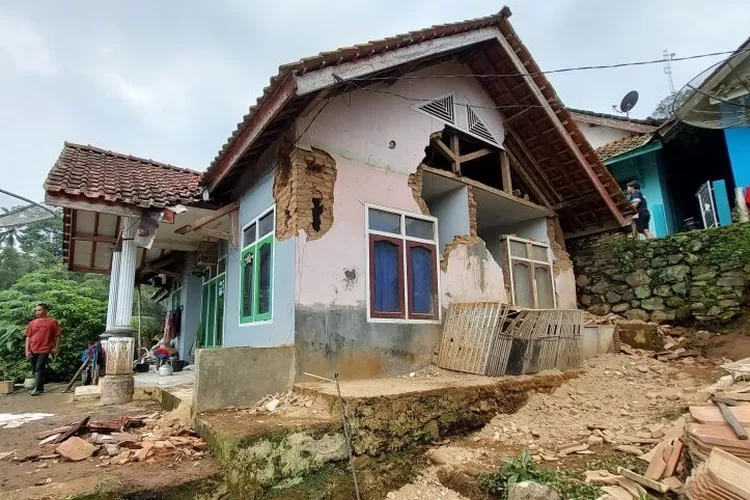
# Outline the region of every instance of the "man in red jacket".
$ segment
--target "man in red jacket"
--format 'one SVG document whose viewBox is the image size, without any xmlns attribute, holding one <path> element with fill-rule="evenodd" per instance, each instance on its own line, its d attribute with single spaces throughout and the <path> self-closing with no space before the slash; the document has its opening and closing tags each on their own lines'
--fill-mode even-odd
<svg viewBox="0 0 750 500">
<path fill-rule="evenodd" d="M 33 397 L 44 392 L 44 377 L 47 363 L 50 355 L 56 356 L 59 354 L 61 330 L 57 319 L 48 317 L 49 307 L 46 303 L 39 303 L 34 310 L 36 318 L 29 323 L 26 332 L 26 357 L 30 360 L 35 380 L 35 387 L 29 392 Z"/>
</svg>

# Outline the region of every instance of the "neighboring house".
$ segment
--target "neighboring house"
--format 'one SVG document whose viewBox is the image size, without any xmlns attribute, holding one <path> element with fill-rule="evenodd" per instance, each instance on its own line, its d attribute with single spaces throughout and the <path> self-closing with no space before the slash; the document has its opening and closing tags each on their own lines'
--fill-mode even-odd
<svg viewBox="0 0 750 500">
<path fill-rule="evenodd" d="M 164 212 L 151 250 L 136 257 L 125 256 L 136 249 L 128 237 L 122 239 L 119 280 L 167 278 L 165 286 L 184 306 L 179 351 L 187 358 L 200 324 L 200 345 L 206 347 L 295 347 L 294 371 L 350 378 L 375 377 L 410 371 L 431 363 L 447 308 L 452 301 L 492 301 L 537 308 L 576 308 L 575 279 L 563 237 L 624 224 L 629 206 L 618 185 L 601 162 L 510 25 L 508 8 L 497 15 L 428 29 L 326 53 L 283 66 L 197 183 L 198 174 L 127 156 L 67 144 L 46 182 L 47 202 L 66 208 L 67 265 L 73 269 L 116 273 L 107 253 L 124 221 L 150 210 Z M 143 166 L 149 169 L 131 177 L 110 171 Z M 475 75 L 516 74 L 505 78 L 479 78 Z M 189 179 L 183 191 L 173 179 Z M 126 275 L 126 259 L 138 270 Z M 92 251 L 89 242 L 103 242 Z"/>
<path fill-rule="evenodd" d="M 651 233 L 659 237 L 706 225 L 726 225 L 731 223 L 730 198 L 734 183 L 722 131 L 696 128 L 676 120 L 635 119 L 580 110 L 570 110 L 579 127 L 595 149 L 596 154 L 609 170 L 624 192 L 629 181 L 638 179 L 652 215 L 650 225 Z M 701 212 L 701 204 L 697 196 L 699 191 L 705 202 L 706 197 L 711 199 L 713 216 Z"/>
<path fill-rule="evenodd" d="M 701 127 L 721 129 L 727 152 L 733 184 L 739 190 L 738 199 L 743 201 L 745 192 L 750 186 L 750 38 L 739 47 L 734 55 L 721 64 L 692 92 L 682 92 L 678 100 L 677 116 Z"/>
</svg>

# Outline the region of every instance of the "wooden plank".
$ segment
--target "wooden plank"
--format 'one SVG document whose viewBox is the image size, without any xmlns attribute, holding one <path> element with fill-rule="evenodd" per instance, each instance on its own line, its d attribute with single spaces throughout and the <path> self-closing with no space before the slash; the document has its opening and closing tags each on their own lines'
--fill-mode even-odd
<svg viewBox="0 0 750 500">
<path fill-rule="evenodd" d="M 90 419 L 90 416 L 85 416 L 82 420 L 75 424 L 66 432 L 60 435 L 54 442 L 56 444 L 61 443 L 65 441 L 69 438 L 76 435 L 84 429 Z"/>
<path fill-rule="evenodd" d="M 526 69 L 519 57 L 502 34 L 497 39 L 512 62 L 516 70 L 523 75 L 523 78 L 531 91 L 542 106 L 543 110 L 554 126 L 563 140 L 574 155 L 597 190 L 601 194 L 602 198 L 614 217 L 622 226 L 626 224 L 626 220 L 609 194 L 604 186 L 599 180 L 593 169 L 571 136 L 565 128 L 559 118 L 551 107 L 550 104 Z"/>
<path fill-rule="evenodd" d="M 237 248 L 239 241 L 239 213 L 240 212 L 236 211 L 229 214 L 230 220 L 230 230 L 232 238 L 230 242 L 233 248 Z"/>
<path fill-rule="evenodd" d="M 201 228 L 196 231 L 207 236 L 214 238 L 231 242 L 232 240 L 232 234 L 228 232 L 216 230 L 208 228 Z"/>
<path fill-rule="evenodd" d="M 513 190 L 511 174 L 510 169 L 510 163 L 507 151 L 500 151 L 500 159 L 502 182 L 502 186 L 503 190 L 507 193 L 512 194 Z M 544 201 L 544 198 L 541 199 Z"/>
<path fill-rule="evenodd" d="M 658 492 L 662 493 L 666 493 L 669 488 L 657 481 L 653 480 L 624 468 L 618 466 L 617 473 L 643 486 Z"/>
<path fill-rule="evenodd" d="M 93 242 L 97 243 L 110 244 L 114 245 L 117 241 L 115 237 L 109 236 L 102 236 L 91 234 L 80 233 L 72 235 L 72 240 Z"/>
<path fill-rule="evenodd" d="M 452 168 L 453 172 L 460 176 L 462 175 L 461 171 L 460 150 L 460 144 L 458 135 L 455 131 L 451 131 L 450 140 L 450 149 L 453 154 L 454 159 L 452 163 Z"/>
<path fill-rule="evenodd" d="M 721 424 L 725 423 L 725 419 L 718 407 L 713 406 L 690 406 L 689 410 L 692 418 L 699 423 L 708 424 Z M 750 405 L 741 405 L 734 407 L 730 407 L 730 411 L 741 425 L 746 427 L 750 427 Z"/>
<path fill-rule="evenodd" d="M 549 200 L 533 179 L 531 177 L 525 170 L 517 156 L 509 150 L 506 150 L 506 155 L 514 161 L 508 163 L 513 167 L 513 169 L 522 179 L 533 192 L 541 201 L 546 207 L 551 208 Z"/>
<path fill-rule="evenodd" d="M 671 453 L 673 447 L 665 441 L 663 441 L 657 445 L 655 452 L 644 475 L 647 478 L 658 481 L 662 476 L 665 470 L 666 466 L 665 456 L 670 456 L 666 453 Z"/>
<path fill-rule="evenodd" d="M 666 459 L 666 466 L 664 472 L 664 476 L 668 477 L 673 476 L 676 470 L 680 458 L 682 454 L 683 448 L 683 442 L 679 439 L 673 439 L 672 442 L 672 450 L 670 454 Z"/>
<path fill-rule="evenodd" d="M 212 213 L 202 217 L 190 224 L 181 227 L 175 230 L 175 233 L 180 234 L 186 234 L 201 228 L 206 225 L 214 221 L 239 209 L 239 202 L 235 201 L 218 209 Z"/>
<path fill-rule="evenodd" d="M 463 163 L 477 159 L 488 155 L 494 153 L 494 149 L 484 148 L 471 153 L 459 156 L 459 162 Z"/>
<path fill-rule="evenodd" d="M 133 205 L 119 204 L 90 201 L 82 197 L 72 197 L 46 192 L 45 195 L 45 202 L 51 205 L 77 210 L 81 210 L 93 212 L 98 212 L 127 217 L 142 217 L 144 210 Z"/>
</svg>

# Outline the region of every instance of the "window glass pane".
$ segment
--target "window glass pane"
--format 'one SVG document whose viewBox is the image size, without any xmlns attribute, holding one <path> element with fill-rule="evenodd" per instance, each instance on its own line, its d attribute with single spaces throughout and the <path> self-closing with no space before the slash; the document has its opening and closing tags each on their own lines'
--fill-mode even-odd
<svg viewBox="0 0 750 500">
<path fill-rule="evenodd" d="M 241 316 L 247 318 L 252 316 L 253 312 L 253 283 L 254 275 L 253 271 L 254 249 L 246 252 L 243 258 L 243 283 L 242 306 Z"/>
<path fill-rule="evenodd" d="M 218 274 L 220 274 L 225 273 L 226 269 L 226 263 L 225 259 L 223 259 L 219 261 L 218 266 Z"/>
<path fill-rule="evenodd" d="M 527 263 L 514 262 L 512 268 L 514 283 L 515 305 L 522 307 L 533 307 L 533 301 L 531 283 L 530 268 Z"/>
<path fill-rule="evenodd" d="M 401 216 L 396 214 L 389 213 L 373 209 L 369 209 L 369 229 L 385 232 L 400 234 L 401 230 L 400 225 Z"/>
<path fill-rule="evenodd" d="M 271 242 L 261 244 L 258 251 L 259 267 L 259 283 L 258 314 L 268 314 L 271 310 L 271 271 L 272 267 L 271 250 Z"/>
<path fill-rule="evenodd" d="M 209 269 L 208 278 L 209 280 L 214 278 L 216 275 L 216 266 L 211 266 Z"/>
<path fill-rule="evenodd" d="M 411 313 L 426 314 L 434 314 L 433 281 L 435 277 L 433 276 L 434 268 L 434 256 L 432 250 L 424 247 L 412 247 L 410 250 L 410 257 L 409 268 L 411 283 L 411 294 L 409 303 L 411 308 Z"/>
<path fill-rule="evenodd" d="M 424 239 L 434 240 L 434 233 L 433 222 L 406 217 L 406 235 L 409 236 Z"/>
<path fill-rule="evenodd" d="M 376 312 L 399 312 L 401 309 L 400 305 L 399 286 L 399 255 L 400 247 L 392 242 L 384 241 L 376 241 L 374 244 L 374 268 L 373 285 L 375 298 L 374 301 L 374 307 Z"/>
<path fill-rule="evenodd" d="M 243 246 L 247 246 L 253 243 L 256 239 L 256 224 L 254 223 L 246 228 L 243 232 Z"/>
<path fill-rule="evenodd" d="M 258 238 L 261 238 L 265 235 L 273 231 L 274 221 L 274 211 L 272 211 L 262 217 L 258 222 L 258 231 L 259 233 Z"/>
<path fill-rule="evenodd" d="M 532 259 L 543 262 L 548 262 L 549 260 L 547 248 L 538 246 L 532 246 Z"/>
<path fill-rule="evenodd" d="M 535 266 L 535 276 L 538 301 L 538 307 L 544 309 L 550 309 L 554 308 L 554 302 L 552 282 L 550 268 L 546 266 Z"/>
<path fill-rule="evenodd" d="M 527 258 L 526 244 L 519 242 L 510 240 L 510 245 L 511 255 L 513 256 Z"/>
</svg>

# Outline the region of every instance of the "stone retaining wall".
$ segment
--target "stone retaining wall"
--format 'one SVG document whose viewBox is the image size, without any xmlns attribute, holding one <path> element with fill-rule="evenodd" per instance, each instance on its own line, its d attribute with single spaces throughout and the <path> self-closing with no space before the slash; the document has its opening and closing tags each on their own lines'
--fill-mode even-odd
<svg viewBox="0 0 750 500">
<path fill-rule="evenodd" d="M 579 306 L 596 315 L 618 314 L 630 319 L 660 322 L 725 321 L 738 315 L 746 296 L 746 289 L 750 281 L 750 224 L 735 224 L 730 226 L 678 234 L 665 238 L 646 241 L 637 241 L 620 234 L 576 240 L 569 243 L 569 249 L 574 261 Z"/>
</svg>

